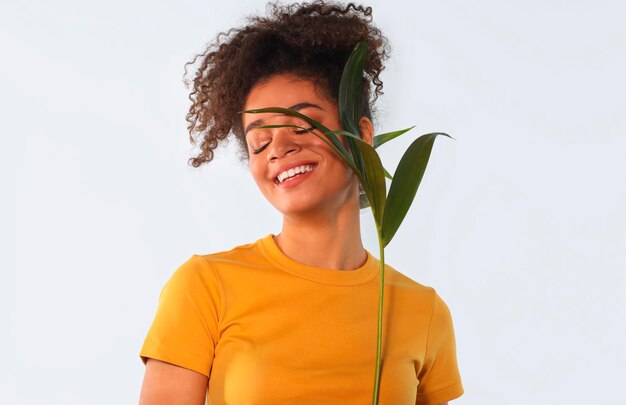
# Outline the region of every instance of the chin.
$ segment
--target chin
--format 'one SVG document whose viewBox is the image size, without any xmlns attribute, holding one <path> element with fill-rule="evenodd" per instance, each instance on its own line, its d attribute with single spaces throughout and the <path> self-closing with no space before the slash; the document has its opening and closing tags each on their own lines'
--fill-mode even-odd
<svg viewBox="0 0 626 405">
<path fill-rule="evenodd" d="M 302 202 L 300 203 L 296 202 L 292 202 L 285 205 L 275 206 L 276 209 L 284 215 L 298 215 L 313 214 L 321 210 L 321 204 L 314 204 L 310 202 Z"/>
</svg>

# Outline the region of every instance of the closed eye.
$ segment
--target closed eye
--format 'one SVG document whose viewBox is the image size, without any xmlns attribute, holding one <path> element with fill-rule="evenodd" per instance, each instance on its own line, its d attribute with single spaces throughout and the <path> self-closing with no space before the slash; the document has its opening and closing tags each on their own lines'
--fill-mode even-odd
<svg viewBox="0 0 626 405">
<path fill-rule="evenodd" d="M 253 150 L 253 154 L 258 154 L 264 150 L 269 144 L 271 142 L 268 142 L 260 148 L 258 149 L 251 149 Z"/>
<path fill-rule="evenodd" d="M 311 126 L 311 127 L 299 130 L 294 130 L 294 133 L 297 134 L 304 134 L 309 132 L 314 129 L 315 129 L 315 126 Z M 253 154 L 258 154 L 262 152 L 269 144 L 272 141 L 268 142 L 258 149 L 251 149 L 253 150 Z"/>
<path fill-rule="evenodd" d="M 304 129 L 299 130 L 295 130 L 294 133 L 299 134 L 304 134 L 311 131 L 311 130 L 315 129 L 315 126 L 311 126 L 311 127 Z"/>
</svg>

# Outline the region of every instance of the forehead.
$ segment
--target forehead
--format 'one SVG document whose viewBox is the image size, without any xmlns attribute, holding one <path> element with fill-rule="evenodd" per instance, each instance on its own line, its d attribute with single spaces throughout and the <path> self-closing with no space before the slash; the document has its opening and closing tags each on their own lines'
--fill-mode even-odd
<svg viewBox="0 0 626 405">
<path fill-rule="evenodd" d="M 288 74 L 282 74 L 273 76 L 253 86 L 246 98 L 244 105 L 244 110 L 268 107 L 279 107 L 288 108 L 293 105 L 305 102 L 311 103 L 319 105 L 324 109 L 331 108 L 334 104 L 324 93 L 323 89 L 314 80 L 301 78 Z M 243 119 L 244 123 L 261 118 L 264 114 L 244 114 Z"/>
</svg>

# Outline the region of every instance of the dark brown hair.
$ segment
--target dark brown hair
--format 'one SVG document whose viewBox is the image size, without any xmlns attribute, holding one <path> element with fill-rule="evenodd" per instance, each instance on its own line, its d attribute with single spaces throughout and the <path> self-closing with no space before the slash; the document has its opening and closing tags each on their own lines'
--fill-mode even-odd
<svg viewBox="0 0 626 405">
<path fill-rule="evenodd" d="M 241 111 L 248 93 L 254 85 L 276 74 L 290 73 L 302 78 L 314 80 L 330 99 L 336 101 L 343 67 L 355 45 L 361 40 L 367 40 L 368 50 L 365 62 L 361 96 L 361 115 L 372 119 L 372 104 L 382 92 L 383 84 L 379 77 L 389 53 L 388 41 L 371 22 L 372 9 L 351 3 L 344 6 L 323 1 L 309 3 L 282 5 L 271 3 L 267 5 L 268 17 L 257 16 L 248 18 L 246 26 L 220 33 L 214 42 L 184 67 L 187 77 L 187 66 L 199 63 L 192 82 L 185 81 L 189 87 L 193 83 L 190 99 L 192 103 L 186 116 L 191 144 L 200 143 L 200 152 L 196 157 L 189 159 L 189 164 L 196 168 L 211 161 L 218 143 L 227 138 L 232 131 L 241 149 L 241 159 L 246 160 L 249 156 L 242 125 Z M 375 86 L 373 96 L 370 83 Z"/>
</svg>

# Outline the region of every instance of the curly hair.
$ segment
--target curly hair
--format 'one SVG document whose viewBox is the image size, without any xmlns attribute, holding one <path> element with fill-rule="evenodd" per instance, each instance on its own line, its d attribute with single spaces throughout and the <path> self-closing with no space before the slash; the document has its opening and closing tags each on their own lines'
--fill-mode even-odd
<svg viewBox="0 0 626 405">
<path fill-rule="evenodd" d="M 344 6 L 320 0 L 309 3 L 282 5 L 273 2 L 267 5 L 268 17 L 249 17 L 245 26 L 220 33 L 212 44 L 185 65 L 185 82 L 189 88 L 191 84 L 187 79 L 187 66 L 199 64 L 193 79 L 193 86 L 189 97 L 192 103 L 186 116 L 191 144 L 201 143 L 198 156 L 189 159 L 188 163 L 196 168 L 211 161 L 219 142 L 227 138 L 232 131 L 240 147 L 242 161 L 249 158 L 240 112 L 243 108 L 247 95 L 254 85 L 277 74 L 292 74 L 298 77 L 315 81 L 326 96 L 336 102 L 343 68 L 354 46 L 361 40 L 367 40 L 368 48 L 364 68 L 361 92 L 361 115 L 371 119 L 373 103 L 382 92 L 383 84 L 379 76 L 384 67 L 382 62 L 389 57 L 389 42 L 372 23 L 372 8 L 350 3 Z M 376 87 L 372 96 L 371 83 Z"/>
</svg>

